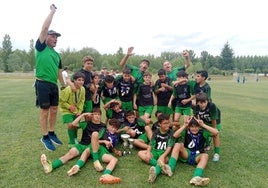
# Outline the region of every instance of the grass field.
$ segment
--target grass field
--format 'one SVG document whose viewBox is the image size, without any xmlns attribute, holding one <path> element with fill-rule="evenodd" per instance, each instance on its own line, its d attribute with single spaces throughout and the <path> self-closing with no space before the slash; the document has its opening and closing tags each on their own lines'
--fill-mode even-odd
<svg viewBox="0 0 268 188">
<path fill-rule="evenodd" d="M 75 163 L 76 159 L 71 161 L 62 167 L 49 174 L 45 174 L 39 160 L 42 153 L 44 153 L 52 160 L 56 159 L 67 152 L 67 135 L 66 128 L 62 125 L 60 112 L 58 116 L 56 130 L 58 135 L 65 144 L 57 147 L 56 152 L 50 152 L 44 149 L 40 141 L 41 133 L 38 120 L 39 118 L 39 110 L 34 106 L 35 102 L 34 89 L 32 88 L 33 78 L 17 76 L 17 77 L 10 76 L 6 77 L 0 76 L 0 101 L 1 120 L 0 133 L 0 187 L 117 187 L 128 188 L 135 187 L 139 188 L 146 187 L 190 187 L 189 182 L 194 171 L 194 167 L 179 162 L 172 177 L 160 175 L 153 185 L 147 184 L 148 173 L 150 166 L 143 163 L 137 158 L 135 150 L 133 155 L 119 158 L 119 164 L 112 174 L 122 178 L 122 183 L 114 185 L 101 185 L 98 180 L 102 173 L 95 172 L 91 158 L 79 174 L 69 178 L 66 173 Z M 221 157 L 219 163 L 214 163 L 210 160 L 203 176 L 211 178 L 211 183 L 206 187 L 224 187 L 228 188 L 247 187 L 253 187 L 264 188 L 268 187 L 268 177 L 267 173 L 268 167 L 267 159 L 268 139 L 268 79 L 262 79 L 257 83 L 253 80 L 249 80 L 244 84 L 238 84 L 231 78 L 213 78 L 210 82 L 213 100 L 218 106 L 222 112 L 221 151 Z"/>
</svg>

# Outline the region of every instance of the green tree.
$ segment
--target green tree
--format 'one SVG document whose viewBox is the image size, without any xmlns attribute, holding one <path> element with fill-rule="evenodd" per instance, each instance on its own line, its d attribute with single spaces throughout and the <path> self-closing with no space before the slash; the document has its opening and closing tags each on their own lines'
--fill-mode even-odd
<svg viewBox="0 0 268 188">
<path fill-rule="evenodd" d="M 4 71 L 5 72 L 10 72 L 8 65 L 8 59 L 9 57 L 12 53 L 12 45 L 10 37 L 7 33 L 4 37 L 4 39 L 2 43 L 2 46 L 1 55 Z"/>
<path fill-rule="evenodd" d="M 31 69 L 33 70 L 35 66 L 35 52 L 34 41 L 32 38 L 30 41 L 30 48 L 28 52 L 28 64 L 29 64 Z M 27 71 L 29 69 L 28 65 L 27 67 Z"/>
<path fill-rule="evenodd" d="M 233 70 L 234 68 L 234 54 L 233 50 L 230 46 L 228 42 L 227 42 L 224 46 L 221 52 L 220 67 L 221 69 L 226 70 Z"/>
</svg>

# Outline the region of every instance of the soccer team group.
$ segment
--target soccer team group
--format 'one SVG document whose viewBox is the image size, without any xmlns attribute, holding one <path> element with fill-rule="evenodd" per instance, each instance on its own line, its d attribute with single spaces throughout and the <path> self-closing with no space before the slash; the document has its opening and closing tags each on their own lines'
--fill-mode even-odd
<svg viewBox="0 0 268 188">
<path fill-rule="evenodd" d="M 46 131 L 47 123 L 55 124 L 58 102 L 62 116 L 62 121 L 67 126 L 69 151 L 64 155 L 50 162 L 45 154 L 41 154 L 41 163 L 44 169 L 45 173 L 49 173 L 76 157 L 80 156 L 75 165 L 67 172 L 68 176 L 77 174 L 91 156 L 95 170 L 103 173 L 98 181 L 105 184 L 121 183 L 121 178 L 111 175 L 118 162 L 118 157 L 123 155 L 119 148 L 123 138 L 132 139 L 132 143 L 138 150 L 137 156 L 144 162 L 150 165 L 148 182 L 152 184 L 161 173 L 172 177 L 178 160 L 196 166 L 189 184 L 197 186 L 203 186 L 209 183 L 211 179 L 203 177 L 205 167 L 209 161 L 210 147 L 214 149 L 212 161 L 219 161 L 220 144 L 219 131 L 221 127 L 220 120 L 220 111 L 211 99 L 211 88 L 207 82 L 208 74 L 205 70 L 196 71 L 195 78 L 189 79 L 186 70 L 191 64 L 189 54 L 185 49 L 182 54 L 185 58 L 185 66 L 172 68 L 172 63 L 165 61 L 162 68 L 158 70 L 158 78 L 153 80 L 152 74 L 147 71 L 151 61 L 145 59 L 141 60 L 139 67 L 127 64 L 128 58 L 133 55 L 134 47 L 129 47 L 127 53 L 120 62 L 123 74 L 117 75 L 93 73 L 94 58 L 90 56 L 83 57 L 82 62 L 83 66 L 81 70 L 73 74 L 71 78 L 67 76 L 59 93 L 57 84 L 58 70 L 62 68 L 60 57 L 54 48 L 60 34 L 48 29 L 56 10 L 55 5 L 50 5 L 51 11 L 44 23 L 39 37 L 36 43 L 36 81 L 35 85 L 37 97 L 37 104 L 40 108 L 40 123 L 43 136 L 41 140 L 46 149 L 53 151 L 57 148 L 53 144 L 62 145 L 54 131 L 54 126 L 50 127 L 50 131 Z M 79 129 L 83 130 L 81 138 L 77 138 Z M 102 112 L 107 119 L 102 122 Z M 101 163 L 108 163 L 104 169 Z M 153 117 L 157 118 L 155 122 L 152 121 Z"/>
</svg>

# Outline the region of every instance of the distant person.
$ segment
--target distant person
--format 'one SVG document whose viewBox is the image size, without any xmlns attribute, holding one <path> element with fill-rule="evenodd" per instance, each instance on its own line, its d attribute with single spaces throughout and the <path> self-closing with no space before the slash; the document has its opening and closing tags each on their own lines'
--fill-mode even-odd
<svg viewBox="0 0 268 188">
<path fill-rule="evenodd" d="M 44 22 L 38 39 L 35 45 L 36 52 L 35 56 L 36 60 L 36 71 L 35 75 L 36 79 L 35 85 L 37 98 L 36 105 L 40 107 L 40 124 L 42 135 L 41 141 L 44 145 L 47 150 L 53 151 L 56 149 L 53 144 L 61 145 L 62 143 L 58 138 L 54 131 L 55 127 L 57 114 L 59 101 L 59 92 L 57 84 L 58 78 L 63 87 L 65 85 L 62 76 L 62 64 L 60 54 L 53 49 L 57 43 L 57 39 L 62 35 L 52 30 L 48 30 L 52 21 L 54 15 L 56 11 L 56 7 L 52 4 L 50 7 L 50 12 Z M 49 123 L 49 128 L 47 127 Z"/>
<path fill-rule="evenodd" d="M 246 78 L 244 75 L 242 80 L 243 84 L 245 84 Z"/>
<path fill-rule="evenodd" d="M 237 76 L 237 83 L 241 82 L 240 81 L 240 76 Z"/>
<path fill-rule="evenodd" d="M 68 67 L 64 67 L 63 72 L 62 70 L 62 75 L 65 87 L 66 85 L 67 87 L 68 82 L 66 81 L 69 79 L 69 75 L 68 74 L 69 68 Z"/>
</svg>

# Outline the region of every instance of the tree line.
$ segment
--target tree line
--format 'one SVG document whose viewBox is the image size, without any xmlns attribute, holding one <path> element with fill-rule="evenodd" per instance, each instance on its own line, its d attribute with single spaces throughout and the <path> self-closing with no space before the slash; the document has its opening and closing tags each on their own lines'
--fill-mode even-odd
<svg viewBox="0 0 268 188">
<path fill-rule="evenodd" d="M 234 51 L 227 41 L 223 47 L 219 56 L 213 56 L 206 51 L 202 51 L 199 57 L 195 54 L 194 50 L 188 49 L 191 58 L 192 64 L 188 71 L 189 73 L 193 73 L 197 70 L 205 69 L 211 74 L 217 75 L 218 74 L 226 75 L 231 74 L 234 72 L 245 73 L 262 73 L 266 76 L 268 72 L 268 56 L 235 56 Z M 68 67 L 72 71 L 74 72 L 81 69 L 83 56 L 90 55 L 94 58 L 94 70 L 101 70 L 102 67 L 106 67 L 109 70 L 121 70 L 119 63 L 124 55 L 123 49 L 121 47 L 113 54 L 100 54 L 96 49 L 89 47 L 85 47 L 80 50 L 72 49 L 68 48 L 59 50 L 62 60 L 63 65 Z M 13 50 L 10 36 L 6 34 L 3 39 L 2 46 L 0 49 L 0 69 L 4 72 L 32 72 L 35 68 L 35 41 L 31 38 L 28 51 L 17 49 Z M 184 58 L 180 52 L 162 52 L 160 56 L 156 56 L 151 54 L 145 55 L 136 55 L 129 58 L 128 63 L 139 67 L 140 59 L 147 59 L 151 62 L 149 70 L 153 73 L 155 73 L 162 67 L 162 63 L 166 60 L 170 61 L 173 65 L 173 67 L 184 65 Z"/>
</svg>

